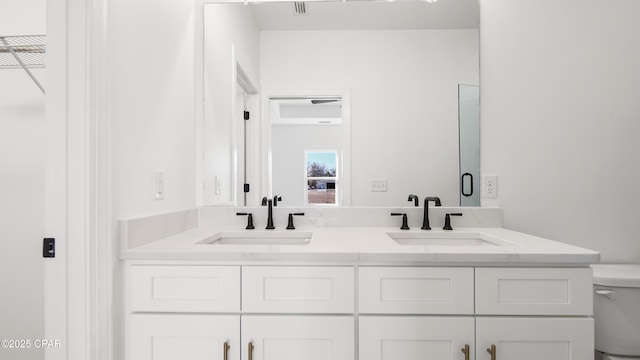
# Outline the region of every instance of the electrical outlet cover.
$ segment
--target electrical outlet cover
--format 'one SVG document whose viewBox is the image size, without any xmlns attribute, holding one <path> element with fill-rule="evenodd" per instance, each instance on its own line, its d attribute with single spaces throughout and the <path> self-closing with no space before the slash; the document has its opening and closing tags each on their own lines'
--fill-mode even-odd
<svg viewBox="0 0 640 360">
<path fill-rule="evenodd" d="M 484 175 L 483 178 L 482 188 L 482 192 L 483 198 L 492 199 L 497 198 L 498 182 L 497 175 Z"/>
</svg>

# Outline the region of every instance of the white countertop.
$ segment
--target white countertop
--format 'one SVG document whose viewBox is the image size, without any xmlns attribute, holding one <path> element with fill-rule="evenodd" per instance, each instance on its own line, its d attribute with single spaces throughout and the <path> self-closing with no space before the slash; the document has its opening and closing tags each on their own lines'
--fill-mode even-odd
<svg viewBox="0 0 640 360">
<path fill-rule="evenodd" d="M 438 229 L 427 231 L 416 229 L 406 231 L 407 234 L 412 233 L 479 233 L 501 240 L 504 246 L 448 246 L 400 245 L 388 236 L 388 232 L 399 233 L 399 228 L 379 227 L 302 227 L 290 232 L 313 232 L 310 243 L 305 245 L 244 245 L 204 244 L 200 242 L 217 233 L 228 231 L 265 232 L 261 229 L 253 230 L 240 230 L 236 228 L 219 228 L 201 226 L 129 249 L 121 249 L 121 260 L 210 260 L 230 262 L 271 262 L 275 261 L 304 263 L 311 262 L 331 262 L 365 264 L 394 264 L 502 266 L 508 265 L 521 266 L 584 266 L 599 262 L 599 253 L 594 251 L 502 228 L 483 227 L 475 228 L 460 228 L 449 231 Z"/>
</svg>

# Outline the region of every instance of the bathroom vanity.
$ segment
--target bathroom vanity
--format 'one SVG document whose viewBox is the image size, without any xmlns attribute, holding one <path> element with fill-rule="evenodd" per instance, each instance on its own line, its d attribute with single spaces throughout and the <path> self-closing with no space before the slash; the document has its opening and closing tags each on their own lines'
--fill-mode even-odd
<svg viewBox="0 0 640 360">
<path fill-rule="evenodd" d="M 383 226 L 309 226 L 320 219 L 308 219 L 297 230 L 246 230 L 220 215 L 218 224 L 202 225 L 206 216 L 200 215 L 200 226 L 131 247 L 123 242 L 132 242 L 143 233 L 138 225 L 122 223 L 123 245 L 121 252 L 124 286 L 124 353 L 126 359 L 241 359 L 245 360 L 320 359 L 352 360 L 357 359 L 513 359 L 580 360 L 593 356 L 593 332 L 592 274 L 588 264 L 598 261 L 599 255 L 592 251 L 498 227 L 485 227 L 495 223 L 480 220 L 483 209 L 464 209 L 467 225 L 476 221 L 476 227 L 461 226 L 451 231 L 441 230 L 441 221 L 434 221 L 434 230 L 424 231 L 414 226 L 409 230 Z"/>
</svg>

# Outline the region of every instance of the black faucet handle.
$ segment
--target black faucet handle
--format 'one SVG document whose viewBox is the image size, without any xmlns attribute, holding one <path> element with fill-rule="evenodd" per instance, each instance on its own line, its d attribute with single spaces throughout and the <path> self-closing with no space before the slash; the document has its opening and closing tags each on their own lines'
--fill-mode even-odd
<svg viewBox="0 0 640 360">
<path fill-rule="evenodd" d="M 267 199 L 268 201 L 267 197 L 263 197 L 261 201 L 261 206 L 267 206 Z"/>
<path fill-rule="evenodd" d="M 253 224 L 253 217 L 252 213 L 243 213 L 239 212 L 235 214 L 238 216 L 247 216 L 248 218 L 246 229 L 255 229 L 255 228 Z"/>
<path fill-rule="evenodd" d="M 389 215 L 394 216 L 402 216 L 402 224 L 400 228 L 402 230 L 408 230 L 410 229 L 408 225 L 408 218 L 406 213 L 392 213 Z"/>
<path fill-rule="evenodd" d="M 273 198 L 273 206 L 277 206 L 279 201 L 282 201 L 282 196 L 280 195 L 275 195 Z"/>
<path fill-rule="evenodd" d="M 295 227 L 293 221 L 293 216 L 304 216 L 304 213 L 289 213 L 288 216 L 288 224 L 286 228 L 287 230 L 291 230 L 295 229 Z"/>
<path fill-rule="evenodd" d="M 417 195 L 413 194 L 409 194 L 407 202 L 408 201 L 412 201 L 414 202 L 414 206 L 417 207 L 419 206 L 419 197 Z"/>
<path fill-rule="evenodd" d="M 450 216 L 463 216 L 463 214 L 461 213 L 447 213 L 445 216 L 445 224 L 443 228 L 443 230 L 453 230 L 452 226 L 451 225 L 451 221 Z"/>
</svg>

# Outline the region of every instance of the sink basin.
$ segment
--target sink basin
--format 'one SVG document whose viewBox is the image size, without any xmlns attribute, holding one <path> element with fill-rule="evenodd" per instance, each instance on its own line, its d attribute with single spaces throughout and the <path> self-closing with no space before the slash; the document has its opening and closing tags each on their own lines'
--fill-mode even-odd
<svg viewBox="0 0 640 360">
<path fill-rule="evenodd" d="M 275 231 L 252 231 L 237 231 L 221 232 L 207 238 L 199 242 L 199 244 L 220 245 L 305 245 L 309 244 L 312 236 L 312 232 Z"/>
<path fill-rule="evenodd" d="M 387 235 L 396 242 L 401 245 L 434 246 L 513 246 L 514 244 L 504 240 L 479 232 L 408 232 L 388 232 Z"/>
</svg>

